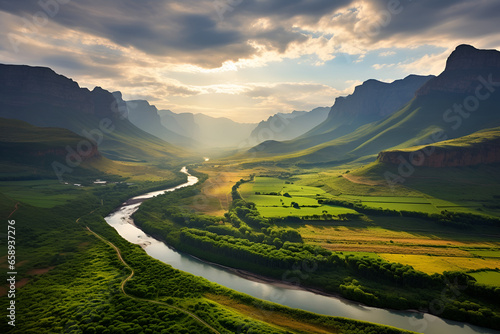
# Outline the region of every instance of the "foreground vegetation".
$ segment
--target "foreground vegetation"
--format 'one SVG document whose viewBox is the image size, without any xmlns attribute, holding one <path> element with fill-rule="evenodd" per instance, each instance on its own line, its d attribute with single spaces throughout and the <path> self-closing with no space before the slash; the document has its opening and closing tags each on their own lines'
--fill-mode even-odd
<svg viewBox="0 0 500 334">
<path fill-rule="evenodd" d="M 58 197 L 34 207 L 21 201 L 11 218 L 16 220 L 18 244 L 17 259 L 18 282 L 16 296 L 17 313 L 16 326 L 12 327 L 2 321 L 0 331 L 4 333 L 139 333 L 206 333 L 211 330 L 188 314 L 193 314 L 219 333 L 398 333 L 406 331 L 341 318 L 325 317 L 260 301 L 174 269 L 148 256 L 139 246 L 130 244 L 119 236 L 102 218 L 125 200 L 139 193 L 184 182 L 185 178 L 180 176 L 167 182 L 157 183 L 144 182 L 131 185 L 124 183 L 91 186 L 79 189 L 64 204 Z M 14 199 L 1 194 L 0 209 L 2 217 L 8 217 L 24 193 L 17 192 L 18 198 Z M 130 269 L 119 260 L 116 250 L 87 230 L 86 226 L 116 246 Z M 135 274 L 124 286 L 126 295 L 119 289 L 130 273 L 131 268 Z M 49 189 L 53 194 L 65 190 L 54 187 Z M 1 306 L 4 310 L 8 302 L 7 298 L 2 298 Z M 6 265 L 6 257 L 2 257 L 2 266 Z"/>
<path fill-rule="evenodd" d="M 221 217 L 202 215 L 192 210 L 193 199 L 201 194 L 196 188 L 186 189 L 154 199 L 144 204 L 135 216 L 136 221 L 146 232 L 160 237 L 178 249 L 210 261 L 250 271 L 292 283 L 317 288 L 374 306 L 402 309 L 418 309 L 431 312 L 443 317 L 494 328 L 500 328 L 499 306 L 500 288 L 478 282 L 463 270 L 463 263 L 457 263 L 453 270 L 424 271 L 401 263 L 402 259 L 390 258 L 390 254 L 361 253 L 355 247 L 349 252 L 335 250 L 337 245 L 328 240 L 327 235 L 349 235 L 340 233 L 340 227 L 353 231 L 349 226 L 360 226 L 367 230 L 374 228 L 380 232 L 384 227 L 377 226 L 377 222 L 393 221 L 392 225 L 385 223 L 385 229 L 401 235 L 406 232 L 394 230 L 397 219 L 423 225 L 417 230 L 421 240 L 431 241 L 434 231 L 456 244 L 452 251 L 462 251 L 473 258 L 473 251 L 485 250 L 498 232 L 495 218 L 464 213 L 460 214 L 415 212 L 373 208 L 351 202 L 333 201 L 330 194 L 296 184 L 293 178 L 283 180 L 256 177 L 238 181 L 234 186 L 231 195 L 233 199 L 229 212 Z M 289 216 L 278 214 L 265 218 L 261 214 L 261 207 L 278 204 L 300 213 L 303 206 L 313 205 L 312 199 L 316 200 L 314 210 L 320 210 L 321 214 Z M 429 241 L 425 247 L 432 249 L 444 250 L 448 248 L 445 241 L 441 246 Z M 448 297 L 439 310 L 431 305 L 441 300 L 443 295 Z M 462 288 L 458 293 L 451 293 L 450 283 Z M 265 180 L 262 186 L 249 188 L 250 183 Z M 325 212 L 325 204 L 335 210 L 340 209 L 336 214 Z M 466 249 L 459 244 L 473 241 L 477 243 Z M 402 249 L 401 240 L 386 240 L 389 245 L 399 244 Z M 319 228 L 316 238 L 305 232 Z M 495 269 L 498 262 L 493 259 L 489 266 Z M 410 252 L 417 245 L 406 245 Z M 353 211 L 347 213 L 341 212 L 345 207 Z M 301 275 L 304 268 L 308 268 L 307 275 Z M 256 204 L 245 199 L 256 199 Z M 479 265 L 469 269 L 481 269 Z M 292 201 L 296 202 L 298 207 L 293 206 Z M 398 227 L 404 228 L 404 223 Z"/>
</svg>

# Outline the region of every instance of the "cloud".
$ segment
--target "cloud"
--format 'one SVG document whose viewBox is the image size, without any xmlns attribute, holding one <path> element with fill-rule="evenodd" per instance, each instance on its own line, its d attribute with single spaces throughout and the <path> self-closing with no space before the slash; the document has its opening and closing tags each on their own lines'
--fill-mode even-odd
<svg viewBox="0 0 500 334">
<path fill-rule="evenodd" d="M 265 116 L 274 111 L 307 110 L 320 105 L 330 105 L 336 96 L 345 94 L 345 86 L 335 87 L 331 82 L 366 79 L 366 71 L 387 70 L 392 78 L 416 72 L 438 74 L 444 67 L 445 59 L 458 44 L 468 43 L 480 48 L 500 48 L 497 23 L 500 12 L 500 2 L 493 0 L 391 0 L 242 0 L 141 0 L 98 0 L 72 1 L 62 5 L 56 0 L 28 0 L 18 1 L 0 0 L 0 60 L 4 62 L 49 66 L 88 87 L 99 85 L 111 90 L 122 90 L 125 96 L 148 96 L 157 104 L 184 111 L 191 109 L 212 113 L 235 113 L 247 118 Z M 340 55 L 349 60 L 349 77 L 337 78 L 342 69 L 327 67 Z M 264 80 L 243 77 L 239 74 L 245 70 L 259 68 L 278 74 L 272 78 L 270 73 Z M 332 80 L 308 77 L 311 67 L 324 68 L 332 71 Z M 284 70 L 274 70 L 274 65 L 294 60 L 297 67 L 288 69 L 296 74 L 292 81 Z M 431 50 L 424 55 L 410 52 L 426 45 Z M 217 3 L 230 4 L 223 13 Z M 11 42 L 19 43 L 17 53 Z M 379 55 L 375 61 L 371 61 L 370 55 Z"/>
<path fill-rule="evenodd" d="M 108 1 L 90 0 L 83 2 L 72 1 L 64 5 L 42 7 L 40 3 L 58 3 L 54 1 L 25 0 L 21 1 L 0 1 L 0 10 L 20 17 L 17 27 L 10 27 L 18 31 L 30 26 L 25 23 L 30 20 L 40 36 L 47 28 L 36 26 L 34 14 L 48 12 L 49 21 L 83 35 L 93 36 L 130 51 L 145 54 L 171 64 L 189 64 L 195 67 L 212 69 L 231 64 L 237 66 L 264 66 L 270 62 L 288 58 L 298 58 L 305 55 L 313 55 L 320 60 L 319 65 L 333 58 L 333 54 L 341 52 L 353 55 L 362 55 L 371 50 L 395 47 L 407 48 L 424 43 L 449 47 L 479 38 L 485 42 L 486 36 L 496 36 L 496 20 L 500 11 L 500 2 L 489 0 L 445 0 L 441 1 L 425 0 L 414 1 L 406 0 L 341 0 L 337 1 L 325 0 L 228 1 L 220 0 L 228 9 L 221 21 L 214 0 L 186 0 L 182 2 L 146 0 L 139 4 L 134 0 L 112 0 Z M 96 58 L 96 62 L 108 60 Z"/>
<path fill-rule="evenodd" d="M 382 57 L 386 57 L 396 55 L 396 52 L 394 51 L 387 51 L 379 53 L 379 56 Z"/>
</svg>

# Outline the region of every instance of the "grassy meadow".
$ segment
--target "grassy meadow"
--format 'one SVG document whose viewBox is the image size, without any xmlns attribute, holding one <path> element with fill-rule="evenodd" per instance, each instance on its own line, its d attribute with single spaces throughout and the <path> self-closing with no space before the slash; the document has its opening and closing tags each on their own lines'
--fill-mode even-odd
<svg viewBox="0 0 500 334">
<path fill-rule="evenodd" d="M 257 209 L 264 218 L 304 217 L 309 216 L 317 218 L 303 223 L 284 223 L 283 227 L 292 228 L 299 232 L 305 242 L 333 251 L 362 256 L 374 257 L 411 266 L 420 271 L 430 274 L 448 271 L 470 271 L 500 268 L 500 232 L 498 228 L 490 227 L 473 227 L 465 233 L 461 230 L 447 227 L 420 218 L 361 215 L 354 209 L 319 204 L 318 199 L 329 198 L 343 200 L 375 209 L 401 210 L 438 214 L 444 210 L 471 213 L 485 213 L 474 209 L 481 207 L 482 202 L 469 199 L 457 201 L 457 196 L 434 197 L 410 187 L 397 187 L 390 190 L 383 182 L 361 176 L 360 171 L 350 174 L 349 170 L 343 168 L 315 173 L 303 173 L 286 178 L 282 177 L 256 176 L 252 181 L 240 184 L 239 191 L 244 200 L 255 203 Z M 345 222 L 338 218 L 338 214 L 358 214 L 360 218 Z M 294 202 L 298 204 L 298 208 L 292 206 Z"/>
</svg>

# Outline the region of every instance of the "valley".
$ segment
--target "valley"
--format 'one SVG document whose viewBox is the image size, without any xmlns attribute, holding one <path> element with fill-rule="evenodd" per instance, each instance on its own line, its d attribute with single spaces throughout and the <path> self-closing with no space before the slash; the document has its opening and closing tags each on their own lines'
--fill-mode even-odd
<svg viewBox="0 0 500 334">
<path fill-rule="evenodd" d="M 449 55 L 444 72 L 436 76 L 411 75 L 389 83 L 371 79 L 355 86 L 353 94 L 336 98 L 334 106 L 275 114 L 258 123 L 247 123 L 195 113 L 177 113 L 157 107 L 145 99 L 124 100 L 123 94 L 98 87 L 90 90 L 48 68 L 0 64 L 0 208 L 2 217 L 16 221 L 16 280 L 17 326 L 0 323 L 2 333 L 270 333 L 397 333 L 424 332 L 497 333 L 500 329 L 500 201 L 499 112 L 500 52 L 460 45 Z M 479 90 L 490 93 L 466 114 L 455 106 L 460 102 L 466 109 Z M 6 274 L 10 264 L 7 255 L 1 255 L 0 266 Z M 4 298 L 10 285 L 2 285 L 0 292 Z M 5 310 L 11 297 L 0 300 Z"/>
</svg>

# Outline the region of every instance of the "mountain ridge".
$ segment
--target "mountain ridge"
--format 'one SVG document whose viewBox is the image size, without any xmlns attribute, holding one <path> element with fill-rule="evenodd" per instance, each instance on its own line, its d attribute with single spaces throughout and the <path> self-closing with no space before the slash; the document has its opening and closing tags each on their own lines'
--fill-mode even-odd
<svg viewBox="0 0 500 334">
<path fill-rule="evenodd" d="M 400 149 L 435 141 L 433 138 L 437 132 L 446 134 L 446 139 L 458 138 L 483 129 L 500 125 L 500 119 L 497 107 L 500 103 L 500 68 L 500 51 L 481 50 L 461 45 L 450 55 L 445 71 L 438 76 L 427 81 L 418 91 L 414 98 L 399 110 L 384 119 L 363 125 L 355 130 L 331 140 L 324 134 L 314 137 L 322 139 L 319 143 L 306 135 L 293 141 L 278 143 L 264 143 L 259 147 L 253 148 L 251 152 L 262 159 L 269 159 L 274 153 L 274 159 L 281 163 L 298 164 L 305 166 L 321 163 L 337 164 L 341 162 L 352 161 L 359 159 L 374 160 L 380 151 L 392 149 Z M 465 70 L 460 70 L 460 64 L 466 64 Z M 478 60 L 472 60 L 476 54 Z"/>
<path fill-rule="evenodd" d="M 327 119 L 327 117 L 331 107 L 318 107 L 310 111 L 299 111 L 295 110 L 290 113 L 277 113 L 260 122 L 250 135 L 251 141 L 257 143 L 257 144 L 267 140 L 274 140 L 278 141 L 291 140 L 304 134 Z"/>
<path fill-rule="evenodd" d="M 186 156 L 186 152 L 152 135 L 141 130 L 127 120 L 125 103 L 122 99 L 117 100 L 110 92 L 96 86 L 92 91 L 85 88 L 81 88 L 78 83 L 46 67 L 35 67 L 24 65 L 10 65 L 0 64 L 0 117 L 11 119 L 17 119 L 39 127 L 55 127 L 67 129 L 81 136 L 88 137 L 98 143 L 99 151 L 106 157 L 117 160 L 139 161 L 151 159 L 173 159 L 179 157 Z"/>
</svg>

